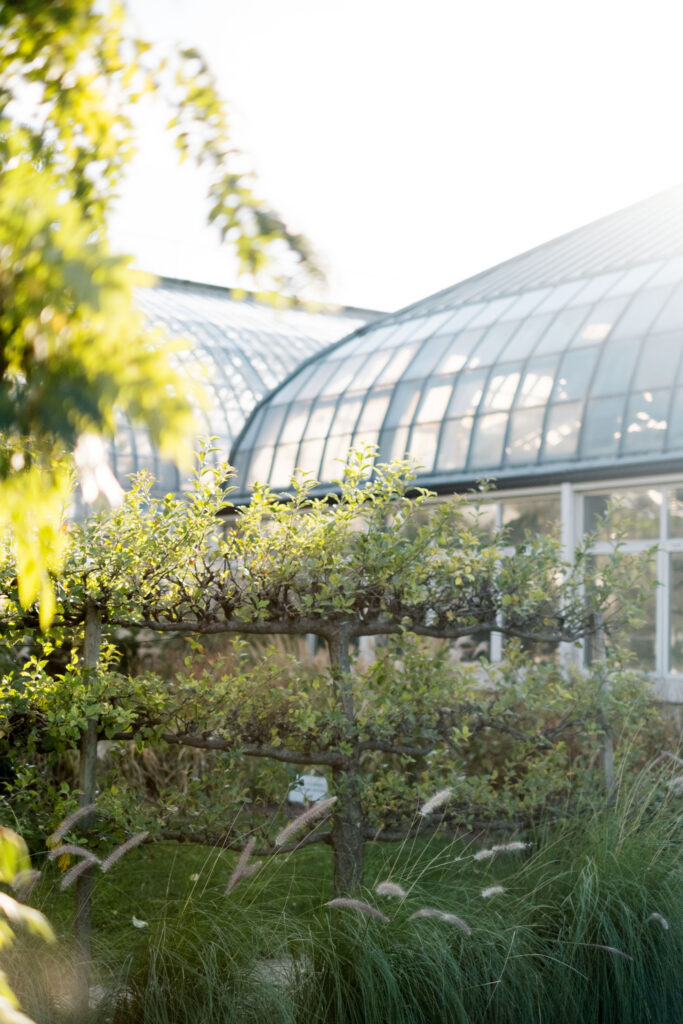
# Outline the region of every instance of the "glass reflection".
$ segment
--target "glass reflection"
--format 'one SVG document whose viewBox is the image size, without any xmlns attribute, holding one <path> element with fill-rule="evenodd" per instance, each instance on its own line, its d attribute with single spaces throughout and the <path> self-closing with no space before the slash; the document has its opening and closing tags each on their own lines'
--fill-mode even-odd
<svg viewBox="0 0 683 1024">
<path fill-rule="evenodd" d="M 576 448 L 581 422 L 583 403 L 579 402 L 574 402 L 553 406 L 549 411 L 543 449 L 543 457 L 548 460 L 574 457 Z"/>
<path fill-rule="evenodd" d="M 660 510 L 663 500 L 662 491 L 652 488 L 644 489 L 623 489 L 586 496 L 584 500 L 584 528 L 586 532 L 595 533 L 598 541 L 613 541 L 617 538 L 616 528 L 626 540 L 659 539 Z M 611 522 L 606 522 L 604 518 L 610 507 L 614 508 L 616 518 Z"/>
<path fill-rule="evenodd" d="M 544 408 L 527 409 L 512 412 L 506 448 L 506 462 L 511 465 L 529 464 L 536 461 L 539 450 L 545 412 Z"/>
<path fill-rule="evenodd" d="M 667 428 L 670 399 L 670 391 L 644 391 L 631 396 L 629 400 L 622 445 L 625 452 L 654 452 L 662 449 Z"/>
</svg>

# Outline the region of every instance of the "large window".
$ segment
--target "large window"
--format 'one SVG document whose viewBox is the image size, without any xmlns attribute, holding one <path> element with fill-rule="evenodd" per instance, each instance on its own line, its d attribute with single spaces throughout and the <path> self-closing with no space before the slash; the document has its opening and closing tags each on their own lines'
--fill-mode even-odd
<svg viewBox="0 0 683 1024">
<path fill-rule="evenodd" d="M 582 501 L 582 528 L 596 533 L 597 539 L 594 549 L 598 563 L 612 552 L 616 540 L 620 539 L 624 552 L 642 552 L 655 547 L 649 570 L 653 581 L 657 581 L 646 603 L 644 624 L 630 634 L 629 641 L 639 667 L 660 676 L 683 674 L 683 487 L 677 484 L 666 484 L 584 494 Z M 611 524 L 603 518 L 612 500 L 620 510 Z"/>
</svg>

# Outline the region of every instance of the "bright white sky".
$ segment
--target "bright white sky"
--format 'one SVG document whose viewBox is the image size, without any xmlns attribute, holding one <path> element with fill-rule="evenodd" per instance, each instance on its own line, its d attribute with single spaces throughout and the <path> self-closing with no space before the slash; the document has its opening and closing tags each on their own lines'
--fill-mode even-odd
<svg viewBox="0 0 683 1024">
<path fill-rule="evenodd" d="M 397 309 L 548 239 L 683 180 L 683 61 L 681 57 L 683 6 L 678 0 L 399 0 L 127 0 L 138 28 L 149 38 L 195 45 L 205 53 L 232 108 L 235 139 L 258 172 L 262 193 L 296 229 L 307 233 L 328 271 L 328 300 L 383 309 Z M 146 117 L 140 156 L 131 172 L 111 231 L 117 248 L 133 253 L 139 266 L 158 273 L 228 285 L 236 283 L 230 263 L 206 228 L 202 180 L 190 168 L 175 171 L 173 151 Z"/>
</svg>

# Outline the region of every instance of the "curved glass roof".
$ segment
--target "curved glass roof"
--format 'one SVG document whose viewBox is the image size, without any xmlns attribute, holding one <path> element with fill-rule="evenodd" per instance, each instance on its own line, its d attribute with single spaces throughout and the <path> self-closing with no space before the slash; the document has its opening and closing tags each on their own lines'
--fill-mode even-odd
<svg viewBox="0 0 683 1024">
<path fill-rule="evenodd" d="M 378 445 L 380 462 L 410 454 L 420 467 L 418 482 L 432 486 L 464 484 L 485 477 L 555 477 L 562 471 L 683 456 L 683 190 L 680 186 L 559 238 L 401 311 L 373 321 L 303 365 L 256 409 L 230 455 L 244 487 L 258 480 L 285 488 L 295 467 L 313 473 L 324 485 L 338 476 L 348 447 L 366 442 Z"/>
<path fill-rule="evenodd" d="M 358 310 L 342 311 L 338 313 L 314 313 L 299 309 L 279 309 L 245 300 L 234 299 L 226 289 L 164 279 L 155 287 L 138 289 L 136 303 L 152 325 L 162 327 L 168 336 L 184 338 L 190 346 L 174 357 L 182 372 L 202 385 L 208 399 L 207 409 L 197 411 L 198 434 L 218 437 L 218 444 L 226 457 L 234 440 L 254 406 L 307 358 L 364 323 L 375 314 Z M 126 417 L 120 415 L 115 438 L 110 445 L 111 466 L 121 484 L 126 487 L 128 476 L 142 469 L 151 471 L 161 492 L 181 490 L 186 482 L 173 464 L 162 462 L 145 429 L 132 426 Z"/>
</svg>

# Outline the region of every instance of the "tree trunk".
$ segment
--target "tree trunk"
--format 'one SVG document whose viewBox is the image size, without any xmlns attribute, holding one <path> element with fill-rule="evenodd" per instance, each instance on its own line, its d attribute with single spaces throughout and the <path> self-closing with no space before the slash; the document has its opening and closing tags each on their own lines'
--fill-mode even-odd
<svg viewBox="0 0 683 1024">
<path fill-rule="evenodd" d="M 359 752 L 354 748 L 345 765 L 333 768 L 332 775 L 334 791 L 338 799 L 335 807 L 331 838 L 334 862 L 334 888 L 336 896 L 346 896 L 358 888 L 362 881 L 363 865 L 363 838 L 361 800 L 361 786 Z M 351 734 L 355 735 L 355 716 L 350 663 L 348 649 L 349 637 L 341 631 L 328 637 L 330 669 L 340 707 L 349 724 Z"/>
<path fill-rule="evenodd" d="M 604 706 L 604 702 L 601 698 L 598 716 L 598 722 L 603 731 L 603 741 L 601 755 L 605 788 L 608 794 L 612 793 L 615 781 L 614 758 L 614 747 L 611 727 L 607 713 Z M 594 641 L 596 658 L 604 662 L 606 652 L 605 648 L 604 627 L 601 616 L 595 615 L 595 636 Z M 608 693 L 608 683 L 606 679 L 603 687 Z"/>
<path fill-rule="evenodd" d="M 93 889 L 93 867 L 89 866 L 76 880 L 75 934 L 79 952 L 80 970 L 78 997 L 81 1011 L 87 1013 L 89 997 L 89 969 L 91 958 L 91 928 Z M 97 720 L 92 718 L 87 721 L 80 743 L 79 776 L 79 806 L 83 807 L 94 803 L 96 798 L 97 751 Z M 83 664 L 86 670 L 95 670 L 99 662 L 101 639 L 101 625 L 95 606 L 89 604 L 86 614 Z M 80 821 L 80 829 L 85 832 L 92 824 L 94 816 L 89 815 Z"/>
<path fill-rule="evenodd" d="M 347 769 L 334 768 L 332 773 L 334 788 L 338 800 L 335 806 L 331 838 L 334 862 L 334 890 L 336 896 L 348 896 L 362 884 L 363 862 L 363 837 L 361 807 L 361 783 L 357 758 L 353 758 Z"/>
</svg>

